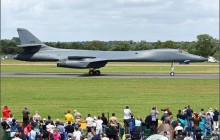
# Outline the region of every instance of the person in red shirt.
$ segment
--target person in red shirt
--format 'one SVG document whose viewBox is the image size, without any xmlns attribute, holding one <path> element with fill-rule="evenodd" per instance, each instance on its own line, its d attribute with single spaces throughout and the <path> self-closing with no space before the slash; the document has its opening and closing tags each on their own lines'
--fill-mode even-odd
<svg viewBox="0 0 220 140">
<path fill-rule="evenodd" d="M 5 106 L 2 111 L 3 117 L 8 118 L 10 118 L 10 114 L 9 113 L 11 112 L 10 108 L 9 110 L 7 106 Z"/>
</svg>

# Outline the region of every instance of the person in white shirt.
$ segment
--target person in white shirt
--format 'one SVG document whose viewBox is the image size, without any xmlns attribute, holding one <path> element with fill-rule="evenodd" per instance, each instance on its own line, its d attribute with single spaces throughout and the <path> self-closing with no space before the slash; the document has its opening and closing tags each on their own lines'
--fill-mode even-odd
<svg viewBox="0 0 220 140">
<path fill-rule="evenodd" d="M 102 134 L 102 136 L 101 140 L 109 140 L 109 139 L 106 134 Z"/>
<path fill-rule="evenodd" d="M 124 124 L 125 134 L 130 134 L 130 129 L 129 125 L 131 116 L 131 111 L 127 105 L 124 110 Z"/>
<path fill-rule="evenodd" d="M 35 115 L 33 117 L 33 121 L 36 122 L 36 120 L 40 121 L 41 120 L 41 116 L 39 115 L 37 111 L 35 111 Z"/>
<path fill-rule="evenodd" d="M 81 140 L 81 137 L 82 135 L 77 126 L 75 129 L 75 132 L 73 134 L 74 139 L 77 140 Z"/>
<path fill-rule="evenodd" d="M 86 123 L 88 132 L 90 132 L 92 127 L 93 127 L 93 124 L 94 120 L 91 116 L 91 114 L 88 114 L 88 117 L 86 119 Z"/>
<path fill-rule="evenodd" d="M 167 136 L 166 137 L 167 133 L 168 132 L 164 131 L 164 136 L 163 136 L 158 140 L 169 140 Z"/>
<path fill-rule="evenodd" d="M 97 117 L 99 118 L 95 121 L 96 123 L 96 132 L 97 134 L 101 134 L 102 132 L 102 125 L 103 121 L 102 121 L 100 116 Z"/>
<path fill-rule="evenodd" d="M 11 139 L 14 140 L 21 140 L 23 139 L 19 138 L 19 132 L 16 132 L 15 135 L 15 137 Z"/>
<path fill-rule="evenodd" d="M 188 135 L 182 140 L 193 140 L 193 139 L 190 135 L 190 133 L 186 134 Z"/>
<path fill-rule="evenodd" d="M 183 132 L 183 128 L 180 123 L 178 123 L 178 127 L 177 125 L 174 130 L 176 134 L 177 135 L 179 131 Z"/>
</svg>

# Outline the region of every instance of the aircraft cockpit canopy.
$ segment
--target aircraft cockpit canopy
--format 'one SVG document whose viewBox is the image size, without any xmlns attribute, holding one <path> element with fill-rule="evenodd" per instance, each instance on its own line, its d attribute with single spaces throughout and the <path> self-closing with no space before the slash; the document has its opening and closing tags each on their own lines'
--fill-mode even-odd
<svg viewBox="0 0 220 140">
<path fill-rule="evenodd" d="M 183 53 L 188 54 L 188 52 L 184 51 L 180 49 L 179 48 L 179 53 Z"/>
</svg>

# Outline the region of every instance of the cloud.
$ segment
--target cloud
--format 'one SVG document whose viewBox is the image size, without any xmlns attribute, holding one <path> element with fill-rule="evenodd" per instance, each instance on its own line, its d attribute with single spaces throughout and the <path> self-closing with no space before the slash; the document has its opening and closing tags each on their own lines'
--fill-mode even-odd
<svg viewBox="0 0 220 140">
<path fill-rule="evenodd" d="M 68 41 L 103 40 L 134 40 L 138 41 L 143 40 L 152 41 L 163 40 L 186 41 L 195 40 L 196 35 L 206 33 L 218 38 L 219 25 L 219 6 L 219 0 L 214 0 L 210 1 L 206 0 L 186 0 L 182 1 L 172 0 L 113 0 L 109 1 L 97 0 L 62 0 L 64 1 L 56 0 L 40 0 L 36 1 L 32 0 L 2 0 L 2 38 L 10 38 L 17 36 L 16 29 L 18 27 L 25 27 L 45 41 Z"/>
</svg>

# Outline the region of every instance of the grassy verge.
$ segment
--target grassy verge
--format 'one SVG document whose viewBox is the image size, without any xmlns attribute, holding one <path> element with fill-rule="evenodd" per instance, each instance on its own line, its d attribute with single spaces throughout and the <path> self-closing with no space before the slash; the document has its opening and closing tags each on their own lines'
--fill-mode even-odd
<svg viewBox="0 0 220 140">
<path fill-rule="evenodd" d="M 140 116 L 144 118 L 149 114 L 152 106 L 157 106 L 158 109 L 170 107 L 175 117 L 178 109 L 182 109 L 189 104 L 193 107 L 194 111 L 198 111 L 203 107 L 206 111 L 210 107 L 214 108 L 219 106 L 219 79 L 116 79 L 118 78 L 110 79 L 84 79 L 73 78 L 75 79 L 67 78 L 1 78 L 2 85 L 1 100 L 1 110 L 4 105 L 8 105 L 12 112 L 18 120 L 21 120 L 21 111 L 25 106 L 29 108 L 32 116 L 35 111 L 38 111 L 41 116 L 46 118 L 48 114 L 51 115 L 53 119 L 57 119 L 64 120 L 64 112 L 68 109 L 74 110 L 75 109 L 79 110 L 85 118 L 89 112 L 94 116 L 100 115 L 102 112 L 109 113 L 115 112 L 117 117 L 122 121 L 123 115 L 123 108 L 128 104 L 135 116 Z M 162 113 L 160 110 L 160 117 Z"/>
</svg>

